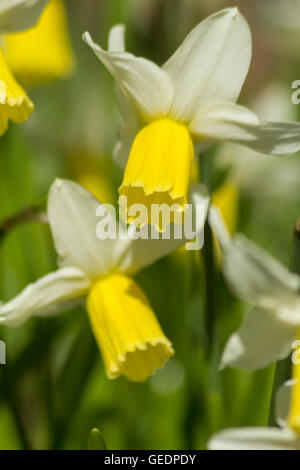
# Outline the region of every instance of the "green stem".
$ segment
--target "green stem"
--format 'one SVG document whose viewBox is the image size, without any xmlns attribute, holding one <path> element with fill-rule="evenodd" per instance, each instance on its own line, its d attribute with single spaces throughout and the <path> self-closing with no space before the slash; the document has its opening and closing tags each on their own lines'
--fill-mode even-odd
<svg viewBox="0 0 300 470">
<path fill-rule="evenodd" d="M 300 219 L 295 223 L 294 236 L 292 250 L 291 256 L 290 267 L 291 272 L 295 273 L 300 275 Z"/>
<path fill-rule="evenodd" d="M 215 279 L 214 262 L 213 239 L 211 229 L 208 223 L 206 223 L 204 231 L 204 242 L 203 255 L 205 278 L 205 324 L 207 336 L 207 344 L 206 342 L 208 356 L 210 357 L 212 353 L 215 341 L 216 331 L 216 316 L 215 293 Z"/>
<path fill-rule="evenodd" d="M 204 230 L 204 246 L 202 252 L 203 256 L 202 261 L 204 265 L 204 286 L 205 310 L 206 352 L 208 361 L 207 374 L 207 385 L 208 389 L 207 400 L 207 426 L 210 435 L 215 432 L 223 426 L 223 408 L 221 388 L 221 379 L 219 370 L 220 350 L 217 315 L 217 298 L 216 294 L 217 284 L 217 275 L 215 259 L 213 233 L 207 221 Z M 202 183 L 206 185 L 211 195 L 212 194 L 214 185 L 214 179 L 213 166 L 215 149 L 211 149 L 204 154 L 200 156 L 200 179 Z"/>
<path fill-rule="evenodd" d="M 269 422 L 269 426 L 276 426 L 275 408 L 276 396 L 278 390 L 283 383 L 291 377 L 291 357 L 289 356 L 282 360 L 277 362 L 275 369 L 271 400 L 270 407 Z M 300 220 L 298 220 L 295 225 L 293 241 L 291 256 L 290 261 L 290 271 L 300 275 Z"/>
<path fill-rule="evenodd" d="M 213 237 L 211 229 L 208 223 L 206 221 L 204 232 L 204 246 L 202 251 L 204 264 L 205 286 L 205 322 L 207 337 L 207 353 L 210 358 L 213 351 L 213 346 L 215 342 L 216 332 L 216 314 L 215 291 L 216 282 Z M 202 183 L 206 185 L 210 193 L 212 193 L 213 181 L 213 175 L 212 171 L 213 161 L 213 155 L 211 150 L 200 156 L 200 179 Z"/>
<path fill-rule="evenodd" d="M 72 418 L 75 414 L 77 408 L 97 361 L 98 355 L 96 344 L 90 332 L 90 325 L 84 315 L 84 323 L 80 329 L 66 362 L 56 386 L 61 400 L 59 409 L 57 409 L 54 419 L 56 427 L 53 431 L 52 436 L 51 449 L 58 450 L 63 449 L 67 436 L 73 422 Z"/>
<path fill-rule="evenodd" d="M 44 208 L 45 204 L 44 200 L 39 204 L 30 206 L 23 209 L 12 216 L 8 217 L 0 223 L 0 244 L 5 237 L 10 231 L 19 226 L 25 223 L 35 221 L 47 223 L 47 215 Z"/>
<path fill-rule="evenodd" d="M 270 405 L 269 422 L 269 426 L 277 426 L 276 418 L 275 414 L 276 402 L 276 398 L 277 392 L 283 383 L 291 377 L 291 359 L 289 355 L 288 357 L 284 359 L 277 362 L 275 368 L 271 399 Z"/>
<path fill-rule="evenodd" d="M 27 433 L 24 424 L 23 419 L 20 413 L 19 406 L 19 401 L 15 394 L 15 390 L 13 388 L 11 375 L 8 370 L 7 364 L 3 369 L 2 385 L 5 399 L 13 415 L 15 424 L 17 428 L 20 439 L 24 450 L 31 450 L 31 445 L 27 436 Z"/>
</svg>

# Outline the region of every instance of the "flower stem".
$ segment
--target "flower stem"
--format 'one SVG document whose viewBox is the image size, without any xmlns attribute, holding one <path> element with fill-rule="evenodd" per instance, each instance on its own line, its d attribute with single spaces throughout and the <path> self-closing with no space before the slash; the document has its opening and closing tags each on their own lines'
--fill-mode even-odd
<svg viewBox="0 0 300 470">
<path fill-rule="evenodd" d="M 216 316 L 215 295 L 214 288 L 215 284 L 214 263 L 213 242 L 212 233 L 209 225 L 206 223 L 204 231 L 205 246 L 203 250 L 204 265 L 205 279 L 205 322 L 207 337 L 207 352 L 208 356 L 211 356 L 215 339 L 216 327 L 215 329 L 216 321 Z"/>
<path fill-rule="evenodd" d="M 290 355 L 284 359 L 277 362 L 275 368 L 271 399 L 270 405 L 269 422 L 269 426 L 278 426 L 276 420 L 275 412 L 276 404 L 276 398 L 277 392 L 283 383 L 291 377 L 291 360 Z"/>
<path fill-rule="evenodd" d="M 289 356 L 284 359 L 277 362 L 275 368 L 274 379 L 270 407 L 269 422 L 269 426 L 276 426 L 275 408 L 276 396 L 278 390 L 281 385 L 287 380 L 291 377 L 291 357 Z M 290 261 L 290 271 L 300 275 L 300 220 L 298 220 L 295 225 L 294 233 L 291 256 Z"/>
<path fill-rule="evenodd" d="M 20 211 L 13 215 L 7 218 L 0 223 L 0 244 L 5 237 L 10 231 L 19 226 L 25 223 L 29 222 L 36 221 L 44 223 L 48 223 L 47 215 L 44 208 L 45 204 L 44 199 L 41 203 L 24 208 Z"/>
<path fill-rule="evenodd" d="M 18 400 L 15 394 L 15 390 L 13 388 L 13 381 L 10 373 L 6 365 L 3 369 L 3 377 L 2 382 L 3 392 L 6 402 L 10 409 L 13 416 L 14 420 L 19 436 L 21 442 L 24 450 L 30 450 L 31 446 L 24 423 L 23 418 L 21 414 L 19 405 Z"/>
<path fill-rule="evenodd" d="M 205 323 L 207 338 L 207 354 L 209 358 L 212 355 L 216 338 L 216 316 L 215 289 L 216 283 L 213 238 L 212 231 L 207 221 L 204 230 L 204 246 L 202 252 L 202 259 L 204 264 L 205 286 Z M 213 177 L 212 172 L 213 155 L 209 151 L 200 156 L 200 177 L 201 183 L 205 184 L 211 195 L 212 191 L 212 181 Z"/>
<path fill-rule="evenodd" d="M 291 255 L 290 268 L 291 272 L 295 273 L 299 275 L 300 275 L 300 219 L 296 221 L 294 232 L 294 236 Z"/>
</svg>

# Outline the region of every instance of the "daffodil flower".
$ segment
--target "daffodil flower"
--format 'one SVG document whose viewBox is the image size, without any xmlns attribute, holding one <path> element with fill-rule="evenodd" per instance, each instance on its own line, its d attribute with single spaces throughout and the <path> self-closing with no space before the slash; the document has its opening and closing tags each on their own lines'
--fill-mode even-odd
<svg viewBox="0 0 300 470">
<path fill-rule="evenodd" d="M 73 70 L 74 64 L 74 59 L 69 37 L 65 7 L 63 0 L 51 0 L 44 10 L 39 22 L 34 27 L 27 31 L 20 33 L 5 35 L 5 46 L 7 61 L 11 70 L 20 82 L 25 86 L 33 86 L 54 79 L 62 78 L 68 75 Z"/>
<path fill-rule="evenodd" d="M 161 67 L 148 60 L 125 52 L 124 41 L 124 27 L 118 24 L 110 31 L 108 52 L 95 44 L 88 33 L 83 34 L 84 39 L 117 82 L 117 94 L 124 123 L 120 132 L 120 140 L 116 149 L 116 158 L 125 169 L 123 181 L 119 189 L 119 195 L 127 197 L 127 207 L 134 203 L 142 203 L 149 207 L 152 203 L 178 204 L 178 212 L 183 211 L 187 200 L 194 153 L 194 144 L 205 146 L 218 141 L 229 141 L 238 143 L 268 154 L 281 155 L 292 153 L 300 150 L 300 123 L 264 123 L 252 112 L 246 108 L 235 104 L 238 98 L 249 68 L 251 57 L 251 34 L 247 23 L 237 8 L 229 8 L 212 15 L 195 27 L 170 59 Z M 124 198 L 120 198 L 120 204 L 124 205 Z M 129 216 L 128 222 L 134 222 Z"/>
<path fill-rule="evenodd" d="M 285 358 L 290 353 L 300 325 L 300 276 L 292 273 L 272 257 L 241 234 L 236 234 L 231 238 L 217 209 L 212 206 L 209 216 L 210 223 L 216 234 L 222 253 L 222 267 L 224 275 L 233 292 L 241 299 L 254 305 L 254 307 L 246 317 L 239 330 L 230 337 L 223 352 L 222 367 L 230 366 L 245 369 L 257 369 L 262 368 L 277 360 Z"/>
<path fill-rule="evenodd" d="M 9 119 L 17 123 L 25 122 L 33 111 L 34 106 L 23 89 L 17 82 L 9 69 L 3 49 L 0 46 L 0 136 L 7 130 Z M 16 31 L 20 31 L 31 27 L 36 23 L 40 15 L 48 0 L 0 0 L 0 34 L 9 33 Z"/>
<path fill-rule="evenodd" d="M 208 449 L 213 450 L 300 450 L 300 364 L 298 363 L 293 365 L 293 379 L 288 381 L 278 390 L 276 400 L 276 406 L 277 422 L 280 428 L 270 427 L 248 427 L 227 429 L 216 433 L 208 442 Z"/>
<path fill-rule="evenodd" d="M 8 129 L 8 121 L 10 120 L 16 123 L 21 123 L 27 120 L 33 111 L 34 110 L 34 106 L 26 93 L 13 76 L 7 64 L 3 49 L 0 48 L 0 137 Z"/>
<path fill-rule="evenodd" d="M 99 239 L 96 235 L 97 215 L 100 206 L 106 219 L 116 225 L 114 217 L 93 195 L 77 183 L 58 179 L 51 188 L 48 203 L 48 215 L 56 249 L 59 256 L 59 269 L 25 288 L 23 292 L 11 301 L 0 306 L 0 324 L 17 326 L 33 315 L 45 316 L 63 311 L 77 303 L 85 301 L 92 328 L 102 354 L 108 377 L 113 378 L 123 375 L 134 381 L 143 381 L 167 360 L 173 353 L 172 345 L 163 332 L 143 292 L 131 277 L 135 273 L 185 243 L 186 239 L 145 239 L 133 237 L 123 237 Z M 194 188 L 191 196 L 196 204 L 204 204 L 204 211 L 208 210 L 208 200 L 203 188 L 199 186 Z M 196 218 L 197 233 L 203 230 L 205 217 Z"/>
</svg>

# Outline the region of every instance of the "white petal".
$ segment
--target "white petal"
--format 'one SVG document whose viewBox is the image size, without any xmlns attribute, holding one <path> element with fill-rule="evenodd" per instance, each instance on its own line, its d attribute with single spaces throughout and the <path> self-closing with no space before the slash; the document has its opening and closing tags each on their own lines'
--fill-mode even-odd
<svg viewBox="0 0 300 470">
<path fill-rule="evenodd" d="M 287 429 L 282 429 L 262 427 L 250 427 L 248 428 L 237 428 L 227 429 L 214 434 L 208 443 L 208 449 L 211 450 L 300 450 L 300 438 L 294 433 Z"/>
<path fill-rule="evenodd" d="M 299 298 L 299 294 L 300 280 L 299 276 L 292 274 L 282 265 L 276 260 L 241 234 L 237 234 L 233 238 L 228 250 L 225 251 L 223 261 L 223 271 L 225 276 L 233 291 L 241 298 L 253 304 L 266 308 L 275 308 L 273 309 L 286 308 L 297 309 Z"/>
<path fill-rule="evenodd" d="M 152 239 L 140 239 L 132 240 L 119 265 L 119 270 L 130 274 L 134 273 L 152 264 L 159 259 L 167 255 L 186 243 L 189 241 L 183 236 L 179 239 Z M 191 187 L 190 202 L 192 205 L 192 212 L 189 214 L 196 223 L 195 232 L 198 234 L 202 234 L 206 218 L 208 208 L 209 200 L 208 192 L 206 187 L 202 185 L 194 185 Z M 152 227 L 153 231 L 157 236 L 161 235 Z M 167 228 L 165 232 L 169 232 Z M 146 230 L 147 226 L 143 229 Z"/>
<path fill-rule="evenodd" d="M 208 217 L 209 222 L 212 228 L 215 232 L 219 243 L 223 252 L 227 249 L 232 241 L 230 235 L 221 215 L 219 211 L 216 207 L 212 205 L 210 208 L 209 212 Z"/>
<path fill-rule="evenodd" d="M 11 32 L 20 31 L 30 28 L 36 24 L 45 6 L 49 0 L 0 0 L 0 29 L 1 33 L 7 33 Z"/>
<path fill-rule="evenodd" d="M 227 233 L 222 229 L 221 216 L 217 217 L 218 211 L 214 208 L 209 219 L 220 243 L 223 255 L 222 266 L 223 272 L 226 279 L 234 293 L 242 299 L 266 309 L 287 309 L 286 313 L 282 310 L 281 314 L 283 319 L 293 315 L 296 317 L 290 321 L 299 322 L 299 315 L 297 317 L 296 313 L 299 308 L 299 299 L 300 277 L 291 273 L 281 264 L 262 249 L 240 234 L 238 234 L 229 239 Z"/>
<path fill-rule="evenodd" d="M 260 123 L 258 118 L 255 113 L 244 107 L 233 103 L 223 102 L 225 103 L 214 103 L 200 109 L 189 126 L 189 130 L 198 141 L 217 141 L 219 140 L 246 141 L 256 140 L 253 134 L 254 130 Z"/>
<path fill-rule="evenodd" d="M 116 82 L 116 94 L 118 103 L 123 119 L 120 131 L 120 139 L 115 146 L 113 154 L 114 159 L 119 166 L 123 169 L 125 169 L 133 141 L 136 135 L 143 125 L 136 112 L 126 97 L 118 84 Z M 109 37 L 109 51 L 121 52 L 125 52 L 125 43 L 124 39 L 125 29 L 124 25 L 120 24 L 115 26 L 110 30 Z"/>
<path fill-rule="evenodd" d="M 132 105 L 138 115 L 143 119 L 147 121 L 160 117 L 168 112 L 173 98 L 173 90 L 171 82 L 168 76 L 165 72 L 152 62 L 143 58 L 139 58 L 127 52 L 109 52 L 105 51 L 92 41 L 88 32 L 83 35 L 84 41 L 91 47 L 95 54 L 113 76 L 128 100 Z"/>
<path fill-rule="evenodd" d="M 297 334 L 297 327 L 288 323 L 281 321 L 274 312 L 269 311 L 258 308 L 254 308 L 249 312 L 238 331 L 229 338 L 222 356 L 221 367 L 227 367 L 227 366 L 245 369 L 253 370 L 265 367 L 273 362 L 286 357 L 290 352 L 292 347 L 292 343 Z"/>
<path fill-rule="evenodd" d="M 294 153 L 300 150 L 300 124 L 291 122 L 282 123 L 280 122 L 261 122 L 253 112 L 244 107 L 229 103 L 219 103 L 210 105 L 205 108 L 201 109 L 192 122 L 189 127 L 190 131 L 196 140 L 203 141 L 228 141 L 247 146 L 253 150 L 266 154 L 273 155 L 286 155 Z"/>
<path fill-rule="evenodd" d="M 48 210 L 49 220 L 59 258 L 59 262 L 60 266 L 75 266 L 91 277 L 95 277 L 108 272 L 115 266 L 122 250 L 127 246 L 128 241 L 108 238 L 104 240 L 98 239 L 96 233 L 97 224 L 101 220 L 96 214 L 98 208 L 102 207 L 107 218 L 112 224 L 116 224 L 114 215 L 108 212 L 91 193 L 78 184 L 67 180 L 57 180 L 51 187 L 48 202 Z"/>
<path fill-rule="evenodd" d="M 133 133 L 128 130 L 126 126 L 126 123 L 123 124 L 125 125 L 121 127 L 120 134 L 120 139 L 117 143 L 114 148 L 113 155 L 113 157 L 115 161 L 121 169 L 125 169 L 128 159 L 130 151 L 134 138 L 136 134 Z"/>
<path fill-rule="evenodd" d="M 121 113 L 123 117 L 123 122 L 121 126 L 120 133 L 120 139 L 117 143 L 114 150 L 114 158 L 118 165 L 123 169 L 125 168 L 133 141 L 136 135 L 142 127 L 141 121 L 132 107 L 130 103 L 126 98 L 118 85 L 116 85 L 116 92 L 119 106 Z"/>
<path fill-rule="evenodd" d="M 109 52 L 124 52 L 125 50 L 125 26 L 122 24 L 118 24 L 114 26 L 111 29 L 109 34 L 108 45 Z"/>
<path fill-rule="evenodd" d="M 116 91 L 117 99 L 122 116 L 124 120 L 124 126 L 125 130 L 121 130 L 121 141 L 125 133 L 131 132 L 134 136 L 141 126 L 141 124 L 137 114 L 117 83 L 116 84 Z M 118 24 L 111 28 L 108 41 L 109 47 L 109 52 L 125 52 L 125 41 L 124 36 L 125 32 L 125 28 L 123 24 Z"/>
<path fill-rule="evenodd" d="M 12 326 L 18 326 L 32 316 L 42 316 L 55 314 L 65 310 L 74 304 L 79 302 L 86 294 L 90 286 L 90 281 L 78 268 L 68 267 L 49 274 L 34 283 L 29 285 L 16 297 L 7 303 L 0 305 L 0 323 Z"/>
<path fill-rule="evenodd" d="M 290 411 L 291 397 L 292 387 L 296 381 L 295 379 L 290 379 L 283 384 L 278 390 L 276 396 L 275 412 L 276 418 L 277 423 L 282 427 L 288 426 L 288 416 Z"/>
<path fill-rule="evenodd" d="M 251 34 L 247 23 L 243 17 L 236 8 L 230 8 L 221 11 L 211 16 L 198 25 L 188 36 L 172 57 L 168 61 L 163 68 L 171 77 L 174 88 L 174 100 L 171 110 L 172 117 L 189 122 L 194 118 L 200 108 L 209 104 L 222 101 L 236 101 L 248 72 L 251 58 Z"/>
</svg>

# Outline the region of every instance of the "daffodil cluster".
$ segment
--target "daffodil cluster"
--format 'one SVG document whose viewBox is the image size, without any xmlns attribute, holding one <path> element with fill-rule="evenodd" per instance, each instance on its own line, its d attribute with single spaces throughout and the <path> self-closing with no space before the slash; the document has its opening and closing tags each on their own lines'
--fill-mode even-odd
<svg viewBox="0 0 300 470">
<path fill-rule="evenodd" d="M 268 155 L 287 155 L 300 150 L 300 124 L 292 122 L 264 122 L 253 112 L 237 103 L 251 60 L 251 35 L 247 22 L 236 8 L 229 8 L 212 15 L 195 27 L 167 62 L 160 67 L 149 60 L 125 51 L 123 24 L 114 26 L 110 32 L 107 51 L 94 43 L 88 32 L 82 36 L 116 81 L 116 93 L 123 119 L 119 140 L 115 149 L 115 159 L 125 171 L 119 191 L 119 202 L 125 222 L 135 226 L 136 218 L 128 212 L 134 204 L 142 204 L 150 210 L 137 228 L 151 224 L 152 204 L 176 205 L 178 214 L 185 212 L 189 201 L 206 209 L 195 232 L 203 232 L 209 198 L 204 186 L 191 186 L 191 176 L 196 151 L 204 150 L 218 142 L 233 142 Z M 45 316 L 55 314 L 79 303 L 85 303 L 94 335 L 101 351 L 108 377 L 112 379 L 124 374 L 129 380 L 144 381 L 174 353 L 171 343 L 164 334 L 147 298 L 133 278 L 134 274 L 186 243 L 186 238 L 161 239 L 158 232 L 166 230 L 166 226 L 157 226 L 157 236 L 149 240 L 120 236 L 114 239 L 99 240 L 96 235 L 97 211 L 100 206 L 109 220 L 113 217 L 92 194 L 79 185 L 68 180 L 57 180 L 51 188 L 48 200 L 48 217 L 58 257 L 59 269 L 30 285 L 18 296 L 0 307 L 0 323 L 16 326 L 35 315 Z M 208 218 L 220 244 L 224 274 L 234 293 L 254 306 L 239 331 L 231 336 L 225 348 L 222 364 L 251 369 L 263 367 L 288 355 L 300 325 L 300 277 L 291 273 L 243 236 L 229 235 L 216 209 L 212 208 Z M 34 106 L 11 75 L 1 50 L 0 59 L 3 63 L 0 73 L 1 131 L 5 130 L 9 118 L 17 122 L 25 121 Z M 18 1 L 10 9 L 8 0 L 0 3 L 0 29 L 3 34 L 26 29 L 35 23 L 47 1 Z M 38 32 L 39 25 L 34 31 L 22 33 L 23 49 L 13 53 L 15 36 L 6 36 L 8 58 L 15 73 L 28 81 L 33 74 L 25 53 L 26 45 L 35 42 Z M 270 439 L 286 442 L 289 447 L 299 447 L 298 399 L 294 399 L 291 408 L 288 431 L 270 430 Z M 69 49 L 64 58 L 56 64 L 53 75 L 62 76 L 73 68 Z M 229 185 L 225 189 L 232 199 L 236 200 L 235 186 Z M 51 8 L 57 7 L 62 14 L 60 1 L 52 0 Z M 230 447 L 231 434 L 226 434 L 224 446 Z M 51 30 L 46 18 L 40 24 Z M 211 446 L 219 447 L 218 441 L 213 440 Z M 257 433 L 259 439 L 268 433 Z M 233 232 L 234 222 L 233 217 L 230 224 Z M 48 68 L 45 60 L 41 69 Z M 215 193 L 213 200 L 221 196 Z"/>
</svg>

